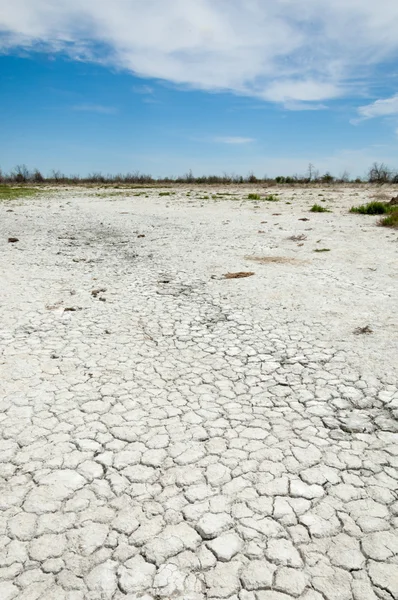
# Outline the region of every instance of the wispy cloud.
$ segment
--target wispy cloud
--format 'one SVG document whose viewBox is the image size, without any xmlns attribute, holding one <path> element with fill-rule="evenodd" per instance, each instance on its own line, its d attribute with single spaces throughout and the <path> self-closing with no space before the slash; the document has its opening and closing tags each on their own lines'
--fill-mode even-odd
<svg viewBox="0 0 398 600">
<path fill-rule="evenodd" d="M 253 138 L 248 137 L 232 136 L 221 136 L 219 137 L 215 137 L 214 136 L 213 141 L 217 143 L 229 144 L 233 145 L 248 144 L 253 142 L 256 140 Z"/>
<path fill-rule="evenodd" d="M 398 4 L 396 0 L 250 0 L 147 0 L 33 0 L 14 0 L 8 3 L 2 2 L 0 29 L 4 34 L 0 42 L 0 50 L 7 51 L 19 48 L 66 52 L 76 60 L 97 60 L 125 69 L 145 78 L 155 78 L 201 90 L 224 90 L 283 104 L 289 107 L 289 103 L 317 103 L 355 93 L 359 72 L 362 87 L 377 80 L 380 64 L 398 57 L 398 38 L 396 31 Z"/>
<path fill-rule="evenodd" d="M 117 113 L 116 107 L 102 105 L 96 104 L 91 104 L 81 104 L 75 105 L 70 108 L 75 111 L 90 112 L 102 114 L 108 114 L 108 115 Z"/>
<path fill-rule="evenodd" d="M 284 108 L 291 111 L 312 111 L 325 110 L 329 107 L 322 103 L 318 103 L 298 101 L 286 101 L 284 104 Z"/>
<path fill-rule="evenodd" d="M 378 117 L 382 117 L 398 115 L 398 94 L 386 99 L 380 99 L 370 104 L 363 106 L 359 107 L 358 112 L 362 119 L 368 119 Z"/>
<path fill-rule="evenodd" d="M 137 94 L 146 95 L 152 95 L 154 92 L 154 88 L 148 85 L 141 85 L 137 86 L 134 86 L 133 88 L 133 92 Z"/>
</svg>

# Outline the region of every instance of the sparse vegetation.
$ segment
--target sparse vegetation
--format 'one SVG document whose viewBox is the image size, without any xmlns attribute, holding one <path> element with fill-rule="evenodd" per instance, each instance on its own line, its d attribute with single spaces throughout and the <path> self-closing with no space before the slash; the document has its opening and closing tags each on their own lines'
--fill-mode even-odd
<svg viewBox="0 0 398 600">
<path fill-rule="evenodd" d="M 328 252 L 331 250 L 328 248 L 318 248 L 320 249 L 315 249 L 314 252 L 320 253 L 324 252 Z"/>
<path fill-rule="evenodd" d="M 366 204 L 355 207 L 351 207 L 350 212 L 354 213 L 370 215 L 387 215 L 378 221 L 378 225 L 386 227 L 398 228 L 398 206 L 394 198 L 390 203 L 375 201 L 370 202 Z"/>
<path fill-rule="evenodd" d="M 398 211 L 396 206 L 396 210 L 392 211 L 389 215 L 379 220 L 378 224 L 381 226 L 395 228 L 393 229 L 398 229 Z"/>
<path fill-rule="evenodd" d="M 265 201 L 274 202 L 279 201 L 279 199 L 276 195 L 270 194 L 271 195 L 267 195 L 264 199 Z"/>
<path fill-rule="evenodd" d="M 261 196 L 259 194 L 255 193 L 250 193 L 247 198 L 250 200 L 260 200 L 261 198 Z"/>
<path fill-rule="evenodd" d="M 345 171 L 336 177 L 327 172 L 322 175 L 314 165 L 309 164 L 306 174 L 301 175 L 297 174 L 273 177 L 262 176 L 258 177 L 252 173 L 245 176 L 233 174 L 195 176 L 191 170 L 183 175 L 175 177 L 161 177 L 155 178 L 151 175 L 136 171 L 132 172 L 112 174 L 103 174 L 99 172 L 93 172 L 85 176 L 73 174 L 67 175 L 58 169 L 54 169 L 46 175 L 36 168 L 31 170 L 24 164 L 18 165 L 8 173 L 3 173 L 0 168 L 0 183 L 9 183 L 20 184 L 33 183 L 37 185 L 48 183 L 59 185 L 84 185 L 121 187 L 133 184 L 139 184 L 143 186 L 177 184 L 222 185 L 261 184 L 270 186 L 281 185 L 308 186 L 354 183 L 358 184 L 369 183 L 373 184 L 398 183 L 398 171 L 391 168 L 382 163 L 374 163 L 368 170 L 367 175 L 363 178 L 357 177 L 353 178 Z"/>
<path fill-rule="evenodd" d="M 318 204 L 315 204 L 311 207 L 310 212 L 324 213 L 322 212 L 330 212 L 329 210 L 325 208 Z"/>
<path fill-rule="evenodd" d="M 7 185 L 0 185 L 0 201 L 5 200 L 14 200 L 14 199 L 30 197 L 35 195 L 39 192 L 36 188 L 22 187 L 14 187 Z"/>
<path fill-rule="evenodd" d="M 384 214 L 390 212 L 390 208 L 389 208 L 388 204 L 381 202 L 377 201 L 373 201 L 366 204 L 355 207 L 351 207 L 349 213 L 354 213 L 372 215 L 379 215 Z"/>
</svg>

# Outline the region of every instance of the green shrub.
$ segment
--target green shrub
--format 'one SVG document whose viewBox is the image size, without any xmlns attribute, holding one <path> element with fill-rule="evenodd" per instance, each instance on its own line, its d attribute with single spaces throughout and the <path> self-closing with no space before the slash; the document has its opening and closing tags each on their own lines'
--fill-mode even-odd
<svg viewBox="0 0 398 600">
<path fill-rule="evenodd" d="M 372 215 L 378 215 L 385 214 L 391 211 L 392 207 L 382 202 L 374 201 L 366 204 L 355 207 L 351 207 L 349 213 L 354 213 Z"/>
<path fill-rule="evenodd" d="M 248 199 L 251 200 L 260 200 L 261 198 L 259 194 L 253 193 L 249 193 L 248 195 Z"/>
</svg>

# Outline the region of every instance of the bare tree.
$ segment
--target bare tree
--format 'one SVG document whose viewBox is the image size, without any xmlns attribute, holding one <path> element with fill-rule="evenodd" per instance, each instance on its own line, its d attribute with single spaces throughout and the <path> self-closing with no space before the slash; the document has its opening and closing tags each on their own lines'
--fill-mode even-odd
<svg viewBox="0 0 398 600">
<path fill-rule="evenodd" d="M 33 172 L 32 175 L 32 180 L 36 183 L 40 183 L 44 182 L 44 178 L 41 172 L 36 168 Z"/>
<path fill-rule="evenodd" d="M 344 170 L 339 176 L 338 181 L 342 183 L 346 183 L 350 181 L 350 173 L 346 170 Z"/>
<path fill-rule="evenodd" d="M 23 183 L 27 182 L 30 178 L 30 173 L 26 165 L 22 164 L 23 165 L 17 165 L 14 170 L 13 172 L 13 176 L 14 180 L 18 183 Z"/>
<path fill-rule="evenodd" d="M 391 178 L 391 171 L 384 163 L 380 163 L 374 162 L 370 168 L 368 172 L 368 181 L 371 183 L 378 183 L 380 184 L 389 182 Z"/>
<path fill-rule="evenodd" d="M 308 175 L 308 180 L 311 181 L 312 181 L 314 174 L 315 168 L 313 164 L 311 163 L 309 163 L 307 171 Z"/>
</svg>

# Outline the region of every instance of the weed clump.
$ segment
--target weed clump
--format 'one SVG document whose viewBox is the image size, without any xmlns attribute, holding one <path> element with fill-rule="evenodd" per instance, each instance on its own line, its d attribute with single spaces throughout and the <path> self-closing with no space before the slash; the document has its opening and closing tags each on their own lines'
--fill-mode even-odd
<svg viewBox="0 0 398 600">
<path fill-rule="evenodd" d="M 318 204 L 315 204 L 311 207 L 310 212 L 317 212 L 321 213 L 326 212 L 330 212 L 329 210 L 325 208 Z"/>
<path fill-rule="evenodd" d="M 267 195 L 264 199 L 265 201 L 274 202 L 279 201 L 279 199 L 276 195 L 270 194 L 271 195 Z"/>
<path fill-rule="evenodd" d="M 366 204 L 355 207 L 355 206 L 351 207 L 349 212 L 354 213 L 372 215 L 378 215 L 385 214 L 391 211 L 391 207 L 387 204 L 383 202 L 377 201 L 373 201 Z"/>
<path fill-rule="evenodd" d="M 387 216 L 379 220 L 378 225 L 386 227 L 390 227 L 393 228 L 398 229 L 398 210 L 394 210 Z"/>
<path fill-rule="evenodd" d="M 261 198 L 259 194 L 253 193 L 249 193 L 248 195 L 248 199 L 251 200 L 260 200 Z"/>
</svg>

